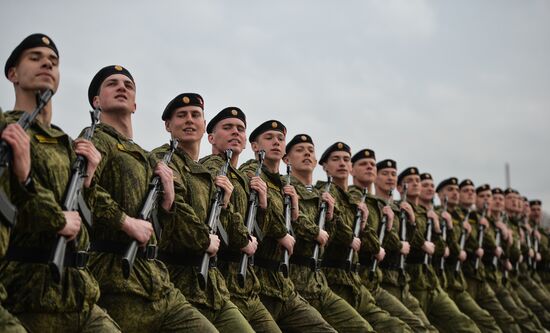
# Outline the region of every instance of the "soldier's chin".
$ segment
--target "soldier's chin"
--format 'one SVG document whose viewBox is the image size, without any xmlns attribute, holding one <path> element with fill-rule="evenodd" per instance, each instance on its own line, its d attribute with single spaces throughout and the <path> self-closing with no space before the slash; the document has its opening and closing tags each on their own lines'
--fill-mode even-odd
<svg viewBox="0 0 550 333">
<path fill-rule="evenodd" d="M 48 82 L 41 82 L 35 86 L 35 90 L 41 92 L 42 92 L 49 89 L 50 91 L 51 89 L 54 93 L 57 91 L 57 87 L 53 84 Z"/>
</svg>

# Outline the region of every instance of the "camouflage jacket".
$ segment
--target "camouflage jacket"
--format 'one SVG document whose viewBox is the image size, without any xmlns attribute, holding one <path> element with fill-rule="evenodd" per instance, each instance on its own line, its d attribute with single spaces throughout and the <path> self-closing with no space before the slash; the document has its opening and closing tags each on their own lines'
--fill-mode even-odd
<svg viewBox="0 0 550 333">
<path fill-rule="evenodd" d="M 284 184 L 279 173 L 272 173 L 264 166 L 262 170 L 261 177 L 267 184 L 268 207 L 265 212 L 264 218 L 259 221 L 259 226 L 263 233 L 264 239 L 259 245 L 254 258 L 275 262 L 279 262 L 283 260 L 283 249 L 279 245 L 277 240 L 285 236 L 287 232 L 285 225 L 284 208 L 284 201 L 282 189 Z M 255 265 L 256 273 L 261 283 L 261 293 L 285 301 L 295 294 L 294 284 L 280 272 L 263 268 Z M 239 169 L 249 177 L 254 175 L 258 164 L 257 160 L 249 160 L 241 165 Z"/>
<path fill-rule="evenodd" d="M 485 276 L 487 280 L 499 287 L 502 285 L 502 273 L 501 268 L 500 261 L 506 257 L 504 253 L 498 261 L 497 259 L 497 265 L 495 268 L 493 265 L 494 252 L 497 246 L 496 241 L 496 228 L 495 224 L 497 220 L 496 218 L 487 215 L 487 219 L 489 222 L 490 227 L 485 229 L 485 237 L 489 237 L 495 240 L 494 246 L 495 248 L 491 250 L 490 248 L 485 248 L 485 241 L 484 244 L 484 249 L 485 251 L 484 256 L 482 259 L 484 264 L 485 272 Z M 500 244 L 501 248 L 505 248 L 506 241 L 501 237 Z"/>
<path fill-rule="evenodd" d="M 137 144 L 116 131 L 113 127 L 105 124 L 98 124 L 92 141 L 103 157 L 94 175 L 94 180 L 98 188 L 95 202 L 93 206 L 94 224 L 92 235 L 92 241 L 108 241 L 125 245 L 129 245 L 132 240 L 125 232 L 121 230 L 122 223 L 127 216 L 137 218 L 140 212 L 149 188 L 149 183 L 153 174 L 150 160 L 146 151 Z M 148 260 L 142 257 L 136 257 L 130 277 L 125 279 L 122 273 L 121 255 L 102 252 L 92 252 L 90 265 L 92 271 L 100 285 L 102 294 L 133 294 L 153 301 L 159 299 L 173 287 L 170 281 L 167 269 L 163 263 L 157 260 Z M 159 223 L 165 224 L 174 218 L 174 214 L 159 207 L 158 212 Z M 150 242 L 157 242 L 154 233 Z"/>
<path fill-rule="evenodd" d="M 449 247 L 450 254 L 445 263 L 445 267 L 448 286 L 446 288 L 457 291 L 464 291 L 468 287 L 464 275 L 462 267 L 458 273 L 455 270 L 460 252 L 460 239 L 462 232 L 462 224 L 465 218 L 465 212 L 457 206 L 457 207 L 448 210 L 451 215 L 453 224 L 453 230 L 449 233 L 449 228 L 447 231 L 447 243 Z M 469 235 L 466 235 L 466 240 L 468 239 Z M 460 266 L 463 267 L 464 263 Z"/>
<path fill-rule="evenodd" d="M 260 294 L 260 283 L 252 266 L 248 266 L 245 284 L 242 288 L 237 281 L 237 275 L 239 271 L 239 264 L 234 261 L 223 261 L 224 253 L 233 258 L 240 258 L 242 255 L 241 249 L 247 245 L 249 240 L 249 234 L 245 224 L 245 219 L 247 215 L 250 191 L 248 178 L 236 168 L 230 165 L 227 175 L 234 187 L 231 197 L 231 204 L 234 214 L 234 218 L 228 228 L 229 245 L 221 248 L 219 252 L 218 267 L 224 276 L 228 289 L 233 297 L 244 299 Z M 225 163 L 224 157 L 220 155 L 210 155 L 200 160 L 204 167 L 210 171 L 212 175 L 217 175 Z M 264 214 L 258 206 L 256 217 L 257 221 Z"/>
<path fill-rule="evenodd" d="M 170 165 L 174 172 L 174 183 L 176 196 L 175 207 L 177 217 L 166 224 L 160 244 L 160 250 L 173 254 L 183 255 L 192 258 L 196 258 L 200 261 L 209 245 L 209 231 L 207 221 L 210 208 L 216 189 L 211 173 L 201 164 L 192 160 L 182 149 L 177 149 L 172 158 Z M 200 267 L 189 265 L 177 265 L 167 264 L 171 278 L 174 283 L 191 303 L 204 305 L 215 310 L 220 309 L 230 297 L 223 276 L 217 268 L 213 267 L 208 270 L 208 281 L 206 289 L 201 289 L 199 283 Z M 158 161 L 170 150 L 170 145 L 166 144 L 153 150 L 152 153 Z M 229 209 L 222 209 L 220 215 L 220 221 L 227 230 L 228 219 L 235 218 Z"/>
<path fill-rule="evenodd" d="M 43 251 L 51 252 L 57 240 L 57 232 L 66 225 L 62 207 L 66 187 L 71 175 L 71 166 L 76 157 L 72 147 L 72 140 L 60 129 L 53 124 L 49 129 L 36 121 L 27 131 L 31 139 L 31 175 L 34 193 L 21 196 L 16 186 L 11 188 L 12 201 L 18 208 L 17 223 L 11 234 L 10 247 L 33 249 L 38 252 Z M 9 296 L 5 305 L 12 313 L 27 312 L 72 312 L 90 309 L 99 297 L 99 289 L 97 283 L 87 269 L 66 268 L 62 285 L 53 282 L 48 264 L 37 264 L 14 261 L 3 261 L 0 266 L 0 279 L 6 288 Z M 87 230 L 83 225 L 78 236 L 78 250 L 86 250 L 89 243 Z M 6 114 L 7 122 L 15 122 L 24 113 L 20 111 L 13 111 Z M 84 189 L 84 196 L 88 199 L 94 196 L 95 187 L 92 183 L 91 189 Z M 28 201 L 20 201 L 22 197 L 27 197 Z"/>
<path fill-rule="evenodd" d="M 511 263 L 513 268 L 509 275 L 510 280 L 517 284 L 518 280 L 519 274 L 518 268 L 520 267 L 520 258 L 522 254 L 521 244 L 520 227 L 520 218 L 512 216 L 508 216 L 507 220 L 507 224 L 511 233 L 512 231 L 513 243 L 505 251 L 506 255 L 509 259 Z M 525 258 L 522 259 L 525 260 Z"/>
</svg>

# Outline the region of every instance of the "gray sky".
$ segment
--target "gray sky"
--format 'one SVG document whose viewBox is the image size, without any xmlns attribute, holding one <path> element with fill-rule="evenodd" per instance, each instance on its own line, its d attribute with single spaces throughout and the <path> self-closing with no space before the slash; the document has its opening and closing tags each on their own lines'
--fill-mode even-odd
<svg viewBox="0 0 550 333">
<path fill-rule="evenodd" d="M 511 163 L 512 185 L 530 198 L 541 198 L 550 207 L 550 35 L 550 2 L 510 0 L 424 1 L 419 0 L 339 1 L 150 1 L 10 1 L 3 4 L 0 14 L 0 58 L 3 64 L 15 46 L 27 35 L 37 32 L 47 33 L 60 49 L 61 85 L 54 99 L 54 122 L 74 137 L 89 123 L 87 89 L 92 76 L 104 65 L 119 64 L 128 68 L 136 79 L 138 110 L 134 118 L 135 140 L 149 150 L 169 140 L 159 116 L 169 100 L 181 92 L 198 92 L 205 98 L 207 121 L 224 106 L 240 106 L 247 115 L 249 132 L 264 120 L 277 119 L 287 125 L 289 138 L 304 131 L 313 137 L 319 155 L 334 141 L 345 141 L 356 151 L 365 147 L 375 149 L 378 159 L 394 158 L 401 168 L 413 165 L 432 174 L 437 182 L 446 177 L 470 178 L 478 185 L 484 183 L 504 187 L 504 162 Z M 5 79 L 0 81 L 0 104 L 4 110 L 13 108 L 14 97 L 12 85 Z M 205 137 L 201 155 L 209 153 L 210 149 Z M 242 160 L 253 157 L 249 148 Z M 317 170 L 316 178 L 324 178 L 322 171 Z"/>
</svg>

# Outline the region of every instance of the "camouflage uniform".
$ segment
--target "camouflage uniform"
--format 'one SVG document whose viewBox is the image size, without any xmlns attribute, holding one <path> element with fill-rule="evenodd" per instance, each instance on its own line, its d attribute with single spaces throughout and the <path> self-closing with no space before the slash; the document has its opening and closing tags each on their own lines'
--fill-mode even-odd
<svg viewBox="0 0 550 333">
<path fill-rule="evenodd" d="M 269 312 L 261 302 L 259 297 L 260 287 L 260 283 L 252 266 L 248 266 L 247 273 L 244 286 L 240 286 L 237 279 L 237 275 L 239 271 L 239 263 L 243 253 L 240 249 L 246 246 L 249 240 L 249 234 L 246 228 L 244 220 L 246 216 L 248 207 L 248 199 L 250 194 L 248 178 L 237 169 L 230 165 L 228 171 L 227 175 L 234 187 L 231 197 L 231 204 L 234 211 L 232 223 L 228 226 L 229 245 L 221 248 L 218 254 L 218 268 L 225 278 L 232 302 L 236 305 L 249 323 L 256 332 L 280 332 L 280 330 Z M 201 159 L 200 163 L 213 174 L 217 174 L 226 162 L 221 155 L 210 155 Z M 260 218 L 261 213 L 259 210 L 256 218 Z"/>
<path fill-rule="evenodd" d="M 357 270 L 358 264 L 358 255 L 354 252 L 351 272 L 345 268 L 345 262 L 348 256 L 353 238 L 353 230 L 357 208 L 356 201 L 346 192 L 336 185 L 331 187 L 331 193 L 336 201 L 336 208 L 339 214 L 335 217 L 336 231 L 331 237 L 331 241 L 326 247 L 323 262 L 323 268 L 331 289 L 354 307 L 359 313 L 364 318 L 379 332 L 412 332 L 411 328 L 401 320 L 392 316 L 377 305 L 374 298 L 363 283 Z M 370 242 L 362 242 L 361 250 L 370 253 L 379 253 L 380 245 L 376 237 L 366 236 L 367 232 L 375 236 L 374 230 L 368 224 L 361 233 L 360 237 L 363 241 L 370 237 Z M 316 186 L 319 190 L 325 186 L 325 182 L 318 182 Z"/>
<path fill-rule="evenodd" d="M 230 300 L 230 296 L 223 277 L 212 260 L 208 273 L 206 289 L 202 289 L 199 284 L 200 274 L 200 264 L 204 254 L 209 245 L 209 231 L 206 223 L 211 204 L 216 190 L 211 174 L 205 167 L 194 161 L 181 149 L 177 149 L 172 158 L 170 165 L 174 172 L 174 183 L 176 195 L 175 207 L 177 218 L 172 220 L 165 224 L 164 236 L 160 242 L 161 260 L 165 260 L 172 280 L 190 302 L 222 332 L 254 332 L 250 326 L 234 304 Z M 233 226 L 240 221 L 234 221 L 238 217 L 228 209 L 221 209 L 220 221 L 227 230 L 228 223 Z M 170 149 L 170 145 L 166 144 L 153 150 L 152 154 L 160 161 Z"/>
<path fill-rule="evenodd" d="M 409 299 L 406 305 L 400 301 L 398 297 L 381 287 L 383 276 L 382 271 L 378 265 L 375 272 L 371 277 L 370 270 L 372 266 L 374 253 L 369 253 L 366 251 L 361 251 L 359 255 L 360 269 L 360 274 L 363 284 L 368 288 L 375 300 L 378 306 L 387 311 L 393 316 L 398 318 L 405 322 L 415 332 L 437 332 L 437 329 L 431 324 L 422 310 L 417 300 L 407 291 L 407 299 Z M 371 229 L 380 232 L 380 223 L 382 219 L 382 208 L 387 204 L 384 200 L 368 194 L 366 199 L 366 203 L 369 210 L 368 224 Z M 391 231 L 386 230 L 382 246 L 385 250 L 387 255 L 398 256 L 402 246 L 397 233 L 396 225 L 394 223 Z M 348 191 L 355 201 L 359 201 L 362 195 L 362 189 L 354 185 L 349 187 Z M 368 237 L 363 237 L 362 242 L 369 242 Z"/>
<path fill-rule="evenodd" d="M 406 268 L 411 277 L 411 292 L 419 301 L 430 321 L 443 332 L 469 332 L 480 331 L 474 321 L 462 312 L 439 284 L 439 280 L 431 265 L 427 266 L 423 265 L 424 252 L 421 248 L 425 240 L 427 224 L 427 212 L 425 208 L 419 205 L 411 204 L 415 214 L 415 221 L 414 234 L 411 244 L 411 250 L 406 261 Z"/>
<path fill-rule="evenodd" d="M 539 243 L 539 252 L 541 255 L 541 261 L 537 263 L 537 272 L 540 277 L 542 283 L 549 292 L 550 290 L 550 234 L 544 229 L 539 225 L 536 227 L 542 237 Z"/>
<path fill-rule="evenodd" d="M 148 185 L 153 173 L 152 162 L 148 157 L 148 153 L 135 143 L 118 132 L 111 125 L 99 124 L 93 138 L 94 144 L 102 155 L 102 159 L 94 175 L 94 181 L 98 186 L 94 210 L 94 227 L 92 233 L 92 244 L 91 269 L 100 284 L 101 292 L 100 304 L 105 307 L 126 332 L 150 332 L 154 331 L 173 332 L 188 330 L 215 332 L 215 328 L 197 311 L 189 303 L 170 281 L 169 275 L 165 265 L 160 260 L 149 260 L 139 253 L 135 260 L 132 272 L 127 280 L 123 277 L 121 260 L 122 256 L 132 239 L 120 229 L 126 216 L 138 217 L 143 201 L 148 191 Z M 177 215 L 175 210 L 167 212 L 159 206 L 158 217 L 160 224 L 169 225 Z M 154 233 L 150 242 L 154 244 L 157 240 Z M 170 235 L 170 229 L 165 233 Z"/>
<path fill-rule="evenodd" d="M 475 263 L 477 256 L 475 253 L 478 247 L 478 243 L 479 223 L 480 215 L 472 210 L 469 216 L 468 222 L 470 223 L 472 230 L 466 240 L 464 249 L 467 254 L 467 260 L 463 262 L 462 268 L 466 281 L 466 287 L 468 292 L 477 303 L 491 314 L 503 332 L 520 332 L 521 330 L 514 318 L 508 313 L 500 303 L 494 292 L 490 287 L 485 278 L 485 271 L 482 259 L 477 270 L 475 268 Z M 496 247 L 495 240 L 490 233 L 483 238 L 483 245 L 485 253 L 493 253 Z M 459 220 L 463 221 L 466 216 L 466 210 L 462 208 L 457 208 L 456 213 Z"/>
<path fill-rule="evenodd" d="M 110 317 L 95 304 L 99 296 L 99 289 L 97 283 L 87 268 L 77 269 L 74 264 L 67 264 L 61 284 L 54 283 L 47 261 L 57 239 L 57 232 L 66 225 L 62 207 L 64 193 L 71 174 L 71 166 L 76 156 L 72 148 L 72 141 L 62 130 L 53 125 L 49 129 L 36 121 L 27 131 L 31 140 L 31 174 L 34 193 L 24 202 L 20 202 L 17 186 L 11 188 L 17 193 L 13 198 L 13 202 L 18 208 L 17 224 L 13 230 L 6 255 L 0 266 L 0 278 L 9 296 L 5 304 L 6 308 L 17 316 L 29 331 L 44 332 L 105 332 L 119 332 L 118 327 Z M 78 236 L 77 250 L 86 250 L 89 243 L 88 232 L 83 225 Z M 95 187 L 93 184 L 89 189 L 82 190 L 86 199 L 94 198 Z M 16 121 L 23 113 L 14 110 L 7 115 L 8 120 Z M 66 259 L 74 259 L 75 250 L 68 246 Z"/>
<path fill-rule="evenodd" d="M 0 180 L 0 191 L 3 191 L 7 198 L 15 197 L 19 194 L 21 197 L 20 202 L 31 200 L 32 194 L 27 191 L 27 190 L 20 182 L 16 180 L 12 173 L 7 169 Z M 12 315 L 0 305 L 0 332 L 26 332 L 18 319 Z M 3 258 L 8 248 L 10 233 L 10 227 L 3 221 L 3 217 L 0 217 L 0 258 Z M 7 293 L 3 285 L 0 282 L 0 304 L 1 304 L 7 299 Z M 3 111 L 0 108 L 0 133 L 2 132 L 6 124 Z M 13 196 L 11 191 L 10 191 L 13 187 Z"/>
<path fill-rule="evenodd" d="M 311 331 L 309 330 L 332 332 L 336 331 L 323 319 L 320 313 L 307 303 L 296 291 L 290 278 L 286 278 L 278 269 L 278 264 L 283 260 L 283 251 L 277 241 L 287 234 L 284 221 L 283 206 L 284 201 L 282 191 L 283 183 L 279 174 L 270 172 L 263 166 L 261 177 L 267 183 L 268 199 L 268 206 L 264 214 L 264 218 L 258 221 L 264 236 L 263 240 L 259 245 L 254 258 L 256 273 L 261 283 L 260 298 L 282 330 Z M 240 170 L 249 176 L 254 175 L 258 164 L 257 160 L 250 160 L 241 165 Z"/>
<path fill-rule="evenodd" d="M 293 254 L 290 260 L 292 265 L 290 272 L 291 278 L 295 285 L 297 291 L 313 306 L 320 312 L 327 322 L 340 332 L 364 332 L 373 328 L 361 317 L 353 307 L 329 288 L 326 277 L 320 269 L 311 269 L 311 259 L 319 231 L 317 223 L 320 203 L 320 192 L 314 188 L 308 189 L 296 179 L 292 177 L 292 182 L 300 198 L 300 216 L 298 220 L 292 223 L 296 238 L 296 243 Z M 334 221 L 326 221 L 325 228 L 330 235 L 334 233 Z M 318 258 L 322 258 L 322 247 Z"/>
<path fill-rule="evenodd" d="M 511 290 L 509 281 L 503 281 L 502 264 L 499 262 L 506 257 L 504 253 L 496 263 L 496 268 L 493 263 L 494 252 L 486 252 L 483 258 L 486 279 L 492 289 L 495 293 L 499 301 L 509 314 L 512 315 L 520 327 L 522 332 L 540 332 L 544 330 L 537 317 L 527 308 L 521 303 L 517 303 L 514 298 L 520 298 L 511 294 L 516 292 Z M 488 217 L 490 227 L 485 229 L 485 234 L 490 237 L 496 240 L 496 222 L 494 218 Z M 507 241 L 502 239 L 500 247 L 506 248 Z"/>
<path fill-rule="evenodd" d="M 451 298 L 462 312 L 471 318 L 482 332 L 496 332 L 501 331 L 497 324 L 496 320 L 490 315 L 488 311 L 482 308 L 467 291 L 467 283 L 462 269 L 456 272 L 456 265 L 460 251 L 461 224 L 464 218 L 461 214 L 460 208 L 448 210 L 452 217 L 453 229 L 447 229 L 447 244 L 449 248 L 449 257 L 446 258 L 445 265 L 445 279 L 447 282 L 447 292 Z M 437 257 L 438 263 L 441 257 Z"/>
</svg>

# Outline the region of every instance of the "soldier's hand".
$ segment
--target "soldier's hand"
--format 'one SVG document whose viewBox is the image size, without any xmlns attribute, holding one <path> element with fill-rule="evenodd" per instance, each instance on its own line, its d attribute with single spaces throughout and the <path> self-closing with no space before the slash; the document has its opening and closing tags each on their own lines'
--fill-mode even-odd
<svg viewBox="0 0 550 333">
<path fill-rule="evenodd" d="M 386 252 L 384 248 L 382 247 L 380 247 L 380 251 L 374 256 L 376 260 L 377 259 L 380 262 L 385 258 Z"/>
<path fill-rule="evenodd" d="M 448 246 L 445 246 L 443 257 L 447 258 L 450 254 L 450 250 Z"/>
<path fill-rule="evenodd" d="M 79 138 L 74 141 L 74 149 L 76 154 L 81 155 L 85 157 L 87 161 L 86 177 L 83 184 L 87 189 L 91 184 L 95 171 L 100 162 L 102 158 L 101 154 L 95 147 L 92 142 L 81 138 Z"/>
<path fill-rule="evenodd" d="M 526 230 L 527 230 L 530 235 L 532 231 L 532 228 L 530 224 L 528 223 L 524 223 L 524 226 Z"/>
<path fill-rule="evenodd" d="M 329 193 L 327 192 L 323 192 L 321 195 L 322 200 L 326 202 L 327 204 L 327 209 L 326 218 L 329 222 L 330 221 L 332 220 L 334 216 L 334 212 L 335 200 L 333 196 Z"/>
<path fill-rule="evenodd" d="M 173 172 L 171 168 L 167 166 L 164 162 L 159 162 L 155 168 L 154 173 L 159 176 L 162 184 L 163 193 L 161 207 L 166 211 L 170 211 L 175 198 L 175 194 L 173 178 Z"/>
<path fill-rule="evenodd" d="M 288 251 L 289 256 L 291 256 L 293 252 L 293 248 L 295 244 L 295 238 L 290 235 L 291 234 L 287 234 L 283 237 L 278 239 L 278 241 L 279 245 Z"/>
<path fill-rule="evenodd" d="M 434 255 L 433 254 L 435 250 L 435 245 L 433 242 L 429 241 L 425 241 L 422 246 L 422 250 L 426 253 L 430 255 Z"/>
<path fill-rule="evenodd" d="M 511 246 L 513 244 L 514 240 L 512 235 L 509 231 L 508 233 L 508 237 L 505 238 L 509 246 Z"/>
<path fill-rule="evenodd" d="M 223 200 L 223 207 L 226 208 L 228 206 L 234 186 L 232 184 L 228 177 L 220 175 L 216 177 L 214 182 L 216 186 L 218 186 L 224 191 Z"/>
<path fill-rule="evenodd" d="M 390 206 L 384 206 L 382 209 L 382 213 L 387 216 L 387 229 L 388 231 L 392 229 L 393 225 L 393 221 L 395 217 L 395 213 L 393 211 Z"/>
<path fill-rule="evenodd" d="M 138 242 L 139 246 L 145 246 L 151 237 L 153 233 L 153 228 L 152 224 L 147 221 L 134 218 L 126 216 L 121 227 L 121 230 L 134 239 Z"/>
<path fill-rule="evenodd" d="M 504 237 L 502 238 L 507 238 L 508 230 L 507 226 L 499 219 L 495 224 L 495 225 L 499 230 L 500 228 L 501 235 Z"/>
<path fill-rule="evenodd" d="M 463 228 L 467 231 L 467 234 L 471 234 L 472 230 L 471 224 L 467 221 L 466 220 L 463 224 Z"/>
<path fill-rule="evenodd" d="M 503 251 L 502 247 L 498 246 L 495 248 L 494 255 L 498 258 L 500 258 L 503 252 Z"/>
<path fill-rule="evenodd" d="M 487 219 L 487 218 L 484 217 L 479 220 L 479 224 L 485 226 L 483 227 L 487 228 L 489 227 L 489 223 Z"/>
<path fill-rule="evenodd" d="M 284 185 L 283 190 L 284 194 L 289 195 L 291 199 L 291 215 L 292 221 L 294 221 L 298 220 L 299 216 L 299 200 L 298 195 L 293 185 Z"/>
<path fill-rule="evenodd" d="M 542 258 L 540 253 L 538 251 L 535 255 L 535 259 L 537 262 L 541 261 Z"/>
<path fill-rule="evenodd" d="M 453 228 L 452 218 L 449 212 L 445 211 L 441 214 L 442 219 L 444 219 L 446 223 L 447 229 L 452 230 Z"/>
<path fill-rule="evenodd" d="M 400 253 L 404 255 L 408 255 L 410 252 L 410 243 L 407 241 L 401 241 L 402 246 L 400 252 Z"/>
<path fill-rule="evenodd" d="M 458 256 L 458 259 L 462 262 L 464 262 L 467 258 L 467 253 L 463 250 L 461 250 Z"/>
<path fill-rule="evenodd" d="M 367 205 L 363 202 L 360 202 L 357 207 L 361 212 L 361 217 L 362 215 L 361 222 L 361 230 L 364 230 L 365 227 L 368 219 L 369 213 Z"/>
<path fill-rule="evenodd" d="M 540 242 L 541 238 L 541 235 L 539 231 L 535 229 L 534 232 L 534 236 L 536 237 L 539 242 Z"/>
<path fill-rule="evenodd" d="M 360 249 L 361 245 L 361 241 L 358 237 L 354 237 L 350 245 L 351 248 L 356 252 L 358 252 Z"/>
<path fill-rule="evenodd" d="M 328 232 L 324 230 L 320 230 L 318 236 L 316 237 L 316 241 L 318 242 L 320 246 L 325 246 L 328 241 L 329 237 L 329 236 Z"/>
<path fill-rule="evenodd" d="M 251 235 L 251 239 L 247 245 L 241 249 L 241 251 L 249 256 L 252 256 L 256 252 L 258 244 L 256 237 L 252 236 Z"/>
<path fill-rule="evenodd" d="M 258 176 L 253 176 L 250 181 L 250 188 L 258 193 L 258 204 L 260 208 L 265 210 L 266 209 L 268 204 L 267 197 L 267 186 L 265 182 Z"/>
<path fill-rule="evenodd" d="M 404 210 L 406 213 L 408 217 L 408 220 L 409 224 L 415 224 L 415 216 L 414 211 L 411 205 L 407 202 L 401 202 L 400 204 L 400 208 Z"/>
<path fill-rule="evenodd" d="M 535 254 L 533 249 L 531 247 L 528 251 L 528 253 L 529 257 L 533 258 Z"/>
<path fill-rule="evenodd" d="M 81 227 L 81 217 L 77 211 L 63 211 L 64 216 L 66 224 L 58 233 L 63 236 L 67 237 L 68 240 L 72 240 L 75 239 L 79 232 Z"/>
<path fill-rule="evenodd" d="M 7 142 L 12 149 L 13 153 L 13 158 L 12 171 L 20 183 L 24 183 L 27 179 L 30 173 L 31 168 L 30 145 L 30 138 L 18 123 L 8 124 L 1 134 L 1 138 Z"/>
<path fill-rule="evenodd" d="M 521 264 L 523 262 L 524 258 L 522 254 L 519 256 L 519 260 L 518 260 Z"/>
<path fill-rule="evenodd" d="M 505 263 L 505 268 L 507 271 L 511 271 L 513 268 L 511 263 L 510 260 L 506 260 Z"/>
<path fill-rule="evenodd" d="M 433 228 L 436 233 L 441 233 L 441 231 L 439 221 L 439 217 L 433 210 L 429 210 L 427 214 L 427 217 L 432 219 L 433 223 Z"/>
<path fill-rule="evenodd" d="M 480 248 L 476 249 L 475 253 L 477 257 L 482 258 L 484 255 L 484 250 L 483 248 Z"/>
</svg>

